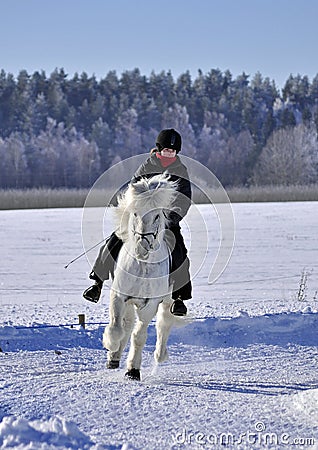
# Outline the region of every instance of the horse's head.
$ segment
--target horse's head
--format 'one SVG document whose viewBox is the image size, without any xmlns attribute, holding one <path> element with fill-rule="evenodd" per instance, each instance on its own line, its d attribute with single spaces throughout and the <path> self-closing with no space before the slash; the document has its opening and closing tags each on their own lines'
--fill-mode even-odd
<svg viewBox="0 0 318 450">
<path fill-rule="evenodd" d="M 130 217 L 131 228 L 133 235 L 135 246 L 135 252 L 137 257 L 141 259 L 147 259 L 150 252 L 158 250 L 162 240 L 165 221 L 161 210 L 154 210 L 143 213 L 134 212 Z"/>
<path fill-rule="evenodd" d="M 175 210 L 173 204 L 176 194 L 176 183 L 169 180 L 167 176 L 163 175 L 157 175 L 148 179 L 144 178 L 137 182 L 130 184 L 124 196 L 119 199 L 117 211 L 118 220 L 120 217 L 118 236 L 125 241 L 130 240 L 133 245 L 136 257 L 140 259 L 148 259 L 150 253 L 156 251 L 160 246 L 164 237 L 163 231 L 166 227 L 167 221 L 167 212 L 172 209 Z"/>
</svg>

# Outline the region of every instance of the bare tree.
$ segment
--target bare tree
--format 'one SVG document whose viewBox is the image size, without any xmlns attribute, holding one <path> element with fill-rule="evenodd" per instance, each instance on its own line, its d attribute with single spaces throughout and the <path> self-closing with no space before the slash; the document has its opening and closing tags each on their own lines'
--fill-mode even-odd
<svg viewBox="0 0 318 450">
<path fill-rule="evenodd" d="M 317 181 L 317 172 L 318 150 L 317 133 L 314 128 L 301 124 L 292 128 L 286 128 L 275 131 L 271 135 L 261 153 L 253 174 L 253 180 L 255 184 L 264 185 L 287 185 L 304 184 Z"/>
<path fill-rule="evenodd" d="M 25 147 L 18 133 L 12 133 L 7 139 L 3 140 L 0 139 L 0 171 L 1 187 L 6 187 L 18 188 L 23 187 L 27 181 L 28 171 L 27 163 L 25 153 Z"/>
</svg>

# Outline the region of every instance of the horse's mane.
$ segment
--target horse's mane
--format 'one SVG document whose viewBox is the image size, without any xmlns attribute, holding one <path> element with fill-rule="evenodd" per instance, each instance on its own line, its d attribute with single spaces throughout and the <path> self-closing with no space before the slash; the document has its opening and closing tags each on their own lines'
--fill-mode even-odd
<svg viewBox="0 0 318 450">
<path fill-rule="evenodd" d="M 116 234 L 124 241 L 128 239 L 128 223 L 131 212 L 136 212 L 142 214 L 155 209 L 163 209 L 177 211 L 179 208 L 173 205 L 175 199 L 178 192 L 176 190 L 178 182 L 169 180 L 169 176 L 164 174 L 155 175 L 150 178 L 142 178 L 138 181 L 134 183 L 130 183 L 126 191 L 117 198 L 118 206 L 114 209 L 116 225 L 117 225 Z M 166 223 L 169 219 L 165 216 Z"/>
</svg>

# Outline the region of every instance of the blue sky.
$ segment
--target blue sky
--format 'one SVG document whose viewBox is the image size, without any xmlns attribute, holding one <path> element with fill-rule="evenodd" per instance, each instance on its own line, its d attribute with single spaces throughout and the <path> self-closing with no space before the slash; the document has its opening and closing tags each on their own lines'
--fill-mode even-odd
<svg viewBox="0 0 318 450">
<path fill-rule="evenodd" d="M 275 81 L 278 87 L 282 87 L 290 74 L 308 75 L 311 80 L 318 72 L 318 0 L 102 0 L 0 0 L 0 68 L 15 75 L 23 68 L 30 73 L 44 69 L 48 76 L 54 69 L 63 67 L 69 76 L 85 71 L 90 75 L 95 74 L 99 79 L 114 69 L 119 76 L 123 71 L 138 67 L 142 74 L 149 75 L 152 71 L 170 70 L 175 78 L 188 69 L 194 79 L 200 68 L 205 74 L 214 67 L 224 71 L 229 69 L 234 77 L 245 71 L 252 78 L 257 71 Z"/>
</svg>

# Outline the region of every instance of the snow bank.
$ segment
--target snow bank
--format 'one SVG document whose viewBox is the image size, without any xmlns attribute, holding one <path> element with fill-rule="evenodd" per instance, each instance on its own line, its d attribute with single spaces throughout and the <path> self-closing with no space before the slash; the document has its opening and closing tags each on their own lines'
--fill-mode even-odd
<svg viewBox="0 0 318 450">
<path fill-rule="evenodd" d="M 101 450 L 105 449 L 122 450 L 136 450 L 129 442 L 118 446 L 106 446 L 93 443 L 90 438 L 79 430 L 75 423 L 71 422 L 59 417 L 53 417 L 46 420 L 37 420 L 29 421 L 25 419 L 11 416 L 5 416 L 0 424 L 0 449 L 14 448 L 21 450 L 52 450 L 56 449 L 75 450 Z"/>
<path fill-rule="evenodd" d="M 317 426 L 317 422 L 318 400 L 318 389 L 313 389 L 302 392 L 296 394 L 293 399 L 295 406 L 296 410 L 304 414 L 308 420 L 310 420 L 313 425 Z"/>
<path fill-rule="evenodd" d="M 246 347 L 247 345 L 260 343 L 264 344 L 285 346 L 291 344 L 314 346 L 318 345 L 318 314 L 309 309 L 305 312 L 291 312 L 251 316 L 246 312 L 241 312 L 241 316 L 228 318 L 217 318 L 209 317 L 202 319 L 194 319 L 188 318 L 189 324 L 184 327 L 175 328 L 172 332 L 169 342 L 212 347 Z M 104 326 L 88 330 L 60 327 L 39 326 L 31 327 L 24 327 L 2 326 L 0 330 L 0 348 L 3 352 L 25 350 L 29 351 L 44 350 L 53 350 L 57 351 L 77 347 L 97 349 L 102 349 L 102 335 Z M 153 322 L 149 328 L 149 336 L 148 343 L 154 346 L 156 337 L 155 326 Z"/>
<path fill-rule="evenodd" d="M 3 352 L 25 350 L 29 351 L 46 350 L 57 350 L 77 347 L 92 348 L 101 348 L 102 326 L 92 331 L 85 331 L 82 327 L 71 328 L 59 326 L 40 325 L 36 324 L 28 327 L 0 326 L 0 348 Z"/>
<path fill-rule="evenodd" d="M 47 450 L 59 448 L 76 449 L 86 449 L 97 448 L 88 437 L 81 432 L 74 423 L 65 420 L 61 418 L 56 417 L 45 420 L 39 420 L 29 421 L 25 419 L 8 416 L 3 418 L 0 424 L 0 447 L 4 449 L 7 448 L 32 449 L 43 449 Z"/>
<path fill-rule="evenodd" d="M 309 308 L 306 312 L 290 312 L 257 316 L 251 316 L 246 312 L 241 312 L 240 316 L 226 319 L 222 318 L 214 318 L 210 317 L 192 322 L 187 327 L 176 330 L 172 335 L 173 339 L 185 344 L 214 347 L 246 347 L 247 345 L 260 343 L 271 345 L 279 345 L 283 346 L 291 344 L 314 346 L 318 345 L 318 337 L 317 333 L 318 325 L 318 313 L 313 313 Z"/>
</svg>

